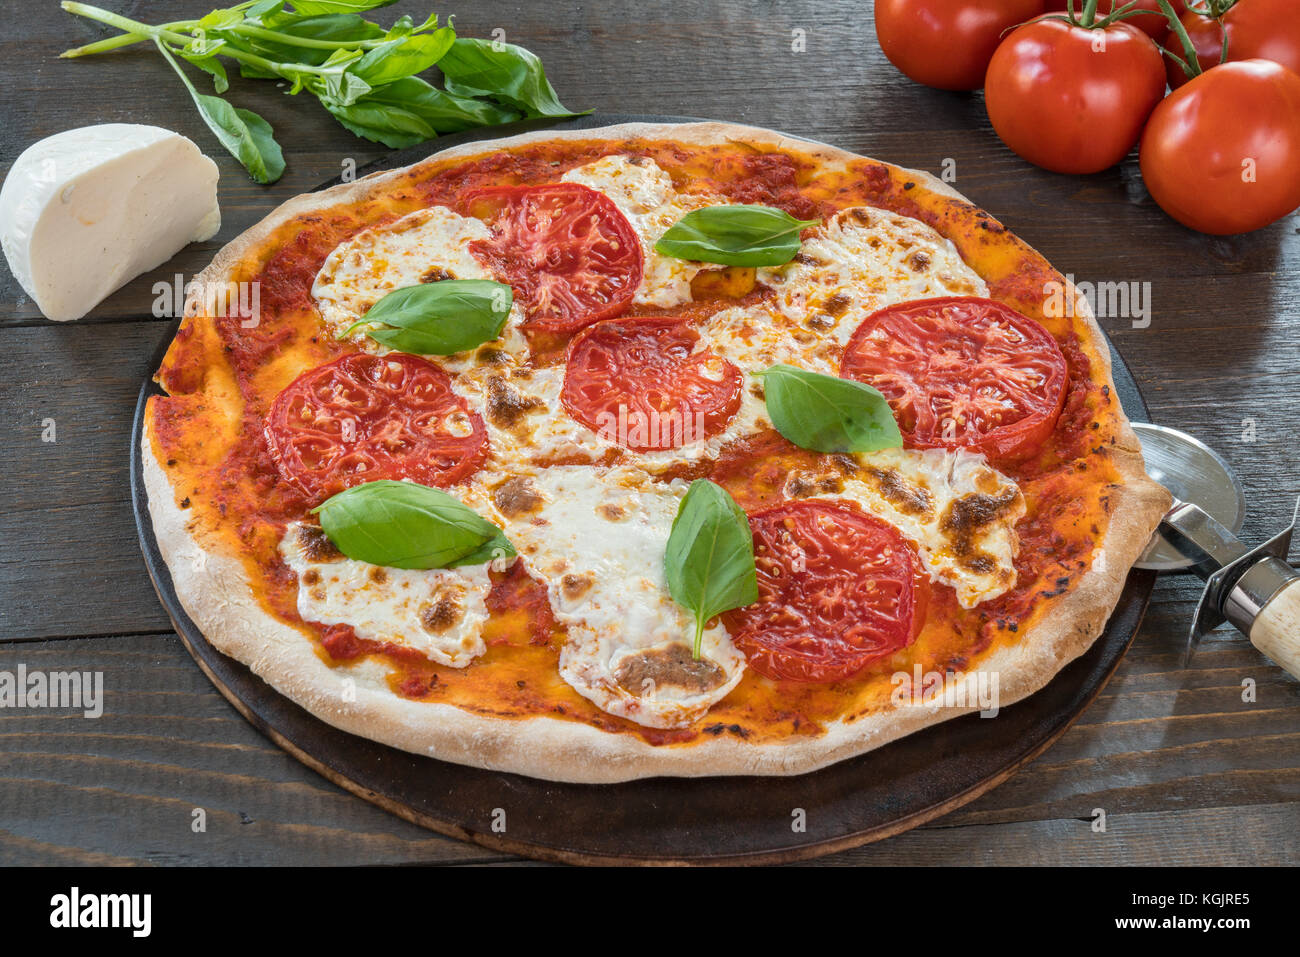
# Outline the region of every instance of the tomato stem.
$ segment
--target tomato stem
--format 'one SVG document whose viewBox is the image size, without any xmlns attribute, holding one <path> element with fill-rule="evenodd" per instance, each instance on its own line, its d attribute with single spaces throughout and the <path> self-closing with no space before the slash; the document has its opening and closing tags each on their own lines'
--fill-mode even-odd
<svg viewBox="0 0 1300 957">
<path fill-rule="evenodd" d="M 1184 26 L 1168 0 L 1158 0 L 1159 5 L 1170 25 L 1172 31 L 1178 38 L 1182 46 L 1186 59 L 1167 49 L 1160 47 L 1164 52 L 1181 67 L 1190 80 L 1202 72 L 1195 48 Z M 1226 57 L 1227 41 L 1225 30 L 1223 56 Z"/>
</svg>

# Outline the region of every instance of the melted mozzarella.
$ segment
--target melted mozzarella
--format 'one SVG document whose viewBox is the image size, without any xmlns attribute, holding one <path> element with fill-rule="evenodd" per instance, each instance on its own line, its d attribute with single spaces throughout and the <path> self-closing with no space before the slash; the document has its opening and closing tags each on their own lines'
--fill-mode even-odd
<svg viewBox="0 0 1300 957">
<path fill-rule="evenodd" d="M 405 570 L 378 566 L 322 552 L 313 542 L 321 539 L 319 530 L 297 523 L 291 525 L 280 545 L 281 556 L 299 579 L 297 606 L 300 616 L 311 623 L 350 625 L 360 638 L 390 642 L 416 649 L 438 664 L 462 669 L 486 650 L 480 633 L 489 616 L 484 600 L 491 586 L 487 565 L 425 570 Z"/>
<path fill-rule="evenodd" d="M 988 465 L 983 455 L 966 451 L 893 449 L 841 458 L 839 468 L 816 473 L 796 472 L 788 478 L 785 491 L 790 497 L 847 498 L 896 527 L 916 545 L 931 579 L 952 586 L 965 609 L 1002 594 L 1016 583 L 1014 561 L 1019 547 L 1015 526 L 1027 511 L 1024 499 L 1014 482 Z"/>
<path fill-rule="evenodd" d="M 647 726 L 664 728 L 686 726 L 732 690 L 744 673 L 744 659 L 720 623 L 704 631 L 702 658 L 693 661 L 694 619 L 669 596 L 664 573 L 664 551 L 685 483 L 657 484 L 637 470 L 555 466 L 536 475 L 511 478 L 510 495 L 495 494 L 510 539 L 532 572 L 548 583 L 550 603 L 557 620 L 567 626 L 568 637 L 560 655 L 560 673 L 564 681 L 603 710 Z"/>
<path fill-rule="evenodd" d="M 613 155 L 570 170 L 562 177 L 563 181 L 584 185 L 607 195 L 628 219 L 641 241 L 644 258 L 644 271 L 642 283 L 634 299 L 634 303 L 658 306 L 671 306 L 691 301 L 690 281 L 701 271 L 718 267 L 710 264 L 686 261 L 661 255 L 654 250 L 654 245 L 673 224 L 691 210 L 722 201 L 707 196 L 677 193 L 668 174 L 649 158 Z"/>
<path fill-rule="evenodd" d="M 494 277 L 472 255 L 467 244 L 489 237 L 488 229 L 480 220 L 461 216 L 444 207 L 435 206 L 413 212 L 390 223 L 365 229 L 335 248 L 323 264 L 314 281 L 312 293 L 327 328 L 338 337 L 366 313 L 380 298 L 397 289 L 445 279 L 490 279 Z M 517 356 L 527 356 L 527 345 L 519 329 L 523 319 L 521 307 L 515 304 L 496 347 Z M 438 357 L 437 361 L 451 371 L 460 371 L 473 363 L 468 356 Z M 351 337 L 362 347 L 381 354 L 389 351 L 357 330 Z"/>
<path fill-rule="evenodd" d="M 838 360 L 839 353 L 862 319 L 884 306 L 906 301 L 945 296 L 987 296 L 987 284 L 962 260 L 953 243 L 921 221 L 864 206 L 844 209 L 817 228 L 802 243 L 800 253 L 789 264 L 759 270 L 758 280 L 777 291 L 773 318 L 783 334 L 792 335 L 798 344 L 797 353 L 808 356 L 813 362 Z"/>
</svg>

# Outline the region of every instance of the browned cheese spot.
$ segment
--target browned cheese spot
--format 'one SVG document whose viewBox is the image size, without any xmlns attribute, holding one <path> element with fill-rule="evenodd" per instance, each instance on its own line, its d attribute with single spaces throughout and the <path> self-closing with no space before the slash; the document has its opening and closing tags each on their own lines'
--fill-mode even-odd
<svg viewBox="0 0 1300 957">
<path fill-rule="evenodd" d="M 581 575 L 570 573 L 564 575 L 561 581 L 561 586 L 564 597 L 570 601 L 576 601 L 582 598 L 594 585 L 594 578 L 589 574 Z"/>
<path fill-rule="evenodd" d="M 973 541 L 979 530 L 991 524 L 1010 511 L 1021 498 L 1019 490 L 1014 487 L 1009 487 L 994 495 L 974 493 L 955 499 L 944 513 L 940 523 L 940 529 L 951 542 L 951 549 L 962 567 L 981 574 L 991 571 L 996 565 L 992 557 L 974 548 Z"/>
<path fill-rule="evenodd" d="M 884 469 L 876 467 L 871 467 L 866 470 L 868 475 L 875 481 L 876 488 L 885 499 L 906 515 L 924 515 L 930 513 L 934 507 L 929 491 L 909 483 L 894 469 Z"/>
<path fill-rule="evenodd" d="M 300 534 L 300 542 L 305 556 L 309 562 L 333 562 L 343 559 L 343 554 L 328 537 L 322 528 L 315 526 L 308 526 L 303 528 Z"/>
<path fill-rule="evenodd" d="M 851 303 L 850 297 L 840 293 L 836 293 L 828 298 L 823 305 L 824 311 L 833 317 L 838 318 L 843 315 Z"/>
<path fill-rule="evenodd" d="M 614 676 L 617 684 L 633 695 L 640 696 L 656 687 L 671 686 L 699 693 L 706 692 L 721 685 L 726 679 L 725 671 L 715 662 L 706 658 L 694 659 L 691 649 L 684 645 L 676 644 L 661 648 L 652 649 L 630 656 L 621 663 Z"/>
<path fill-rule="evenodd" d="M 510 386 L 499 376 L 490 376 L 487 386 L 487 410 L 489 419 L 498 426 L 508 428 L 515 425 L 528 413 L 543 407 L 543 403 L 539 398 L 526 396 Z"/>
<path fill-rule="evenodd" d="M 424 606 L 420 612 L 420 622 L 429 633 L 440 633 L 455 625 L 461 618 L 463 614 L 462 606 L 455 597 L 448 595 L 440 595 L 433 602 Z"/>
<path fill-rule="evenodd" d="M 494 503 L 503 515 L 511 518 L 536 511 L 544 504 L 541 496 L 537 491 L 528 477 L 514 477 L 494 488 L 492 495 Z"/>
<path fill-rule="evenodd" d="M 435 266 L 431 268 L 420 276 L 420 283 L 431 283 L 454 279 L 454 274 L 444 268 Z"/>
</svg>

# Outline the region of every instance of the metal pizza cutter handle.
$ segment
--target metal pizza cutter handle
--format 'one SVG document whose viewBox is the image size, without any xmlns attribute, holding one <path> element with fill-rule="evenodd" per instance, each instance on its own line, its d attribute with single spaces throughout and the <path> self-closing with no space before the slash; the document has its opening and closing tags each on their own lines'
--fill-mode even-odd
<svg viewBox="0 0 1300 957">
<path fill-rule="evenodd" d="M 1300 501 L 1289 526 L 1259 546 L 1250 549 L 1236 537 L 1244 515 L 1244 502 L 1236 476 L 1216 453 L 1192 437 L 1164 427 L 1135 423 L 1134 427 L 1141 437 L 1149 475 L 1171 489 L 1176 498 L 1136 565 L 1161 571 L 1192 571 L 1206 581 L 1189 636 L 1185 663 L 1202 636 L 1226 621 L 1245 633 L 1259 650 L 1292 675 L 1300 678 L 1300 575 L 1287 563 L 1289 548 L 1300 514 Z"/>
</svg>

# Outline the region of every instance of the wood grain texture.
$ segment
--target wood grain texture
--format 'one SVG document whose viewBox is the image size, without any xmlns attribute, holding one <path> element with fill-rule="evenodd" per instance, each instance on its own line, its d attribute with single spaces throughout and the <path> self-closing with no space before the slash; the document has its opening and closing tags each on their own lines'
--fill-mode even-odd
<svg viewBox="0 0 1300 957">
<path fill-rule="evenodd" d="M 36 138 L 91 121 L 166 125 L 193 138 L 221 167 L 222 231 L 116 294 L 81 323 L 48 324 L 0 265 L 0 417 L 3 421 L 5 480 L 0 486 L 0 666 L 103 670 L 108 691 L 106 714 L 93 721 L 56 711 L 0 712 L 0 863 L 494 863 L 501 856 L 424 832 L 341 792 L 269 744 L 223 701 L 186 655 L 153 595 L 137 549 L 126 484 L 128 439 L 134 396 L 168 324 L 154 317 L 154 282 L 197 272 L 221 246 L 276 204 L 384 151 L 341 130 L 311 99 L 286 97 L 273 83 L 233 80 L 230 99 L 267 117 L 285 147 L 288 171 L 275 187 L 257 187 L 220 148 L 158 56 L 143 48 L 77 61 L 58 60 L 57 52 L 107 33 L 42 2 L 0 39 L 0 173 Z M 1063 177 L 1030 167 L 1004 148 L 988 126 L 980 94 L 947 94 L 914 86 L 887 64 L 874 39 L 870 5 L 843 0 L 521 4 L 481 0 L 455 12 L 461 33 L 485 37 L 496 26 L 542 56 L 562 100 L 574 108 L 701 115 L 776 128 L 935 173 L 955 169 L 955 185 L 1079 281 L 1149 283 L 1150 323 L 1103 315 L 1102 322 L 1142 383 L 1155 420 L 1198 435 L 1219 450 L 1243 478 L 1250 505 L 1243 536 L 1258 541 L 1284 524 L 1300 491 L 1294 399 L 1300 389 L 1300 225 L 1294 217 L 1248 236 L 1211 238 L 1183 229 L 1159 212 L 1142 187 L 1135 159 L 1092 177 Z M 946 818 L 889 841 L 826 859 L 824 863 L 1294 863 L 1300 860 L 1300 686 L 1228 629 L 1214 633 L 1184 672 L 1179 660 L 1198 590 L 1189 578 L 1162 580 L 1142 631 L 1104 694 L 1054 748 L 1001 787 Z M 155 22 L 207 11 L 200 0 L 105 1 L 108 8 Z M 405 0 L 377 18 L 427 14 L 427 4 Z M 207 810 L 207 833 L 189 830 L 195 807 Z M 807 53 L 790 50 L 795 29 L 806 31 Z M 1091 830 L 1095 808 L 1107 811 L 1106 833 Z M 41 441 L 46 419 L 54 419 L 57 442 Z M 1254 682 L 1256 701 L 1241 700 L 1246 679 Z"/>
</svg>

